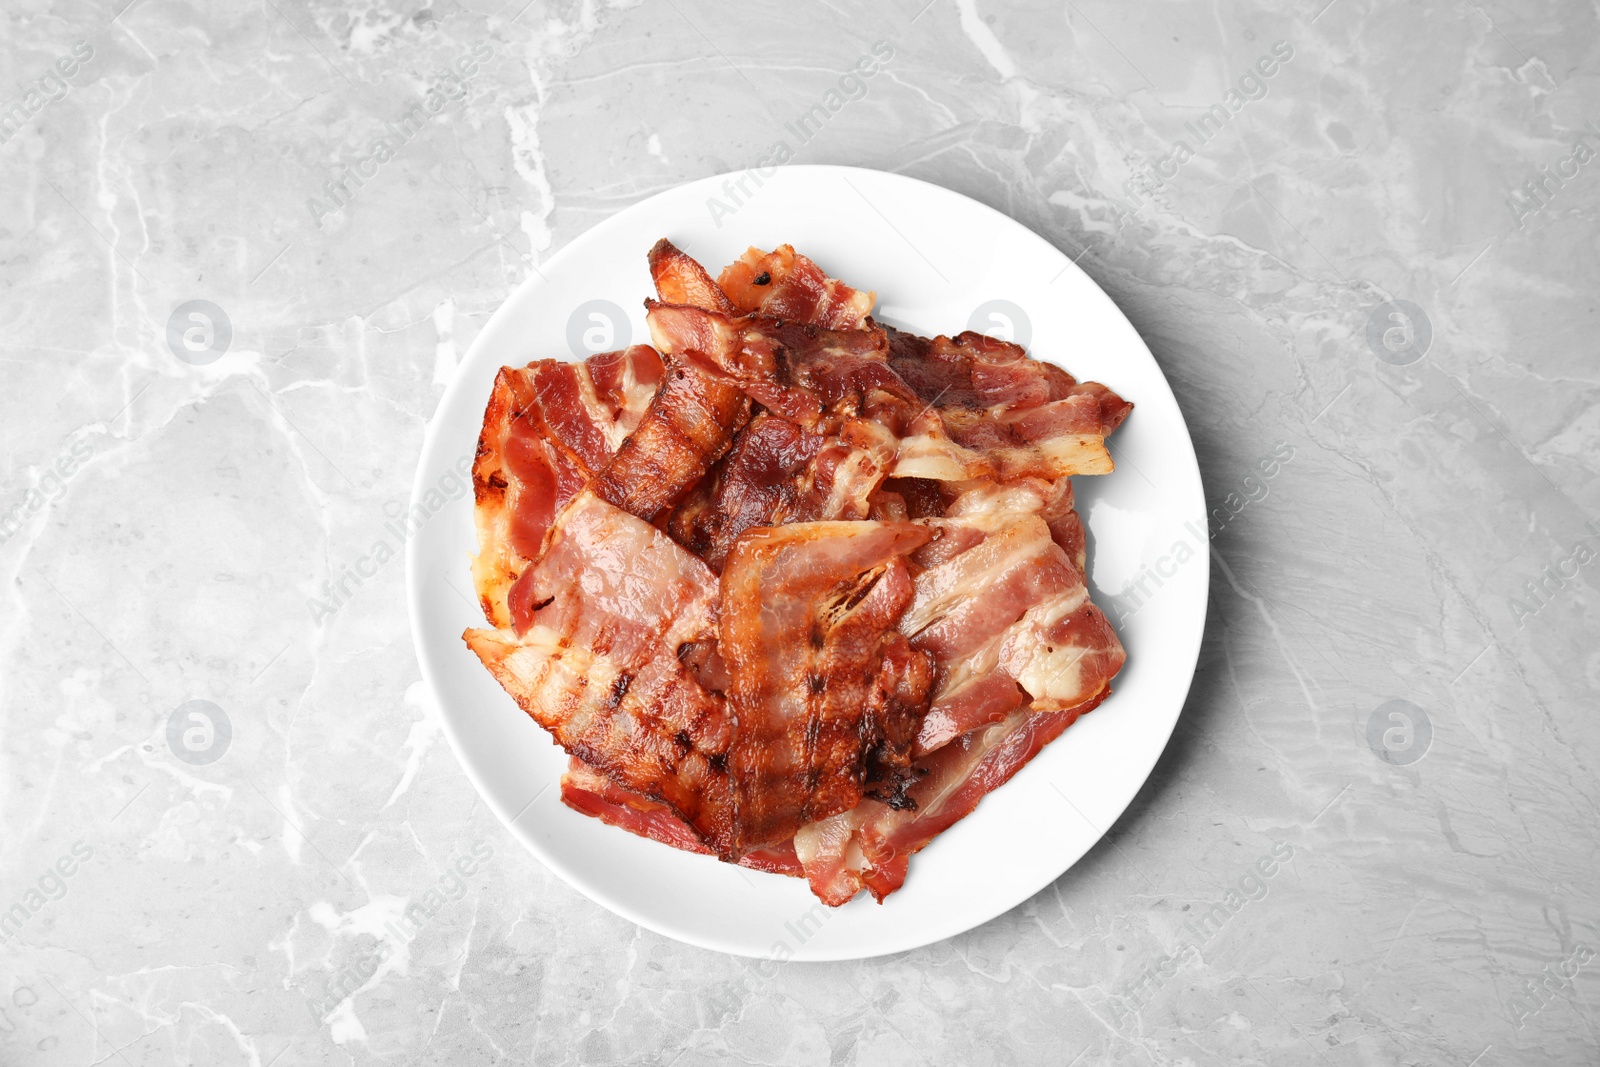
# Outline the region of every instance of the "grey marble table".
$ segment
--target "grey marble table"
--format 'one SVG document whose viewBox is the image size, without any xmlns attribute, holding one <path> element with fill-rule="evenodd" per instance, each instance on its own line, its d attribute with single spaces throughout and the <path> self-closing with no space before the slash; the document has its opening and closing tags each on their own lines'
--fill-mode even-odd
<svg viewBox="0 0 1600 1067">
<path fill-rule="evenodd" d="M 687 1 L 358 7 L 294 0 L 227 5 L 17 2 L 4 10 L 0 344 L 0 1063 L 17 1064 L 633 1063 L 1562 1065 L 1600 1062 L 1597 558 L 1599 550 L 1600 33 L 1593 4 L 1345 1 L 1141 5 L 950 0 L 731 6 Z M 781 143 L 792 160 L 875 166 L 944 184 L 1011 214 L 1077 259 L 1139 327 L 1177 391 L 1207 478 L 1214 580 L 1200 669 L 1174 740 L 1130 811 L 1077 867 L 1013 912 L 950 942 L 854 965 L 762 965 L 696 950 L 637 929 L 569 889 L 506 835 L 462 773 L 425 698 L 405 621 L 402 563 L 371 556 L 407 493 L 424 426 L 467 343 L 534 265 L 619 208 L 685 180 L 766 161 Z M 875 47 L 889 56 L 866 82 L 844 75 Z M 424 926 L 399 922 L 415 900 L 431 901 Z M 326 585 L 359 570 L 332 611 Z"/>
</svg>

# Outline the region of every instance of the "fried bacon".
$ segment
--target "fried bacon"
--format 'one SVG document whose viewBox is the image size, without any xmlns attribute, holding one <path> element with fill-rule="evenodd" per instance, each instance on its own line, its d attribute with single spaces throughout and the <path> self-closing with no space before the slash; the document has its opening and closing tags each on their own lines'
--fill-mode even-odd
<svg viewBox="0 0 1600 1067">
<path fill-rule="evenodd" d="M 875 302 L 875 293 L 856 290 L 828 276 L 812 261 L 785 243 L 768 254 L 752 247 L 739 259 L 724 270 L 718 280 L 719 287 L 741 311 L 761 314 L 767 318 L 812 324 L 835 329 L 848 329 L 861 326 L 870 314 Z"/>
<path fill-rule="evenodd" d="M 501 368 L 491 393 L 472 471 L 479 552 L 473 562 L 473 579 L 488 621 L 495 626 L 510 625 L 506 598 L 513 583 L 539 551 L 545 534 L 559 509 L 582 489 L 594 472 L 604 467 L 643 417 L 663 377 L 663 364 L 654 349 L 641 344 L 625 350 L 592 356 L 578 364 L 545 359 L 520 368 Z"/>
<path fill-rule="evenodd" d="M 733 380 L 754 402 L 810 428 L 847 414 L 869 418 L 897 439 L 893 477 L 948 481 L 1034 477 L 1056 480 L 1076 474 L 1109 473 L 1114 465 L 1103 441 L 1131 407 L 1096 382 L 1080 384 L 1056 367 L 1054 375 L 984 391 L 971 384 L 1006 373 L 1018 378 L 1027 368 L 1011 368 L 1016 345 L 980 359 L 967 352 L 1004 344 L 975 334 L 930 340 L 871 325 L 859 330 L 834 330 L 807 323 L 780 322 L 757 315 L 731 316 L 699 307 L 648 303 L 647 318 L 655 345 L 666 355 L 693 353 Z M 945 360 L 934 373 L 918 373 L 915 366 L 941 352 Z M 1003 399 L 984 408 L 974 405 L 997 395 Z"/>
<path fill-rule="evenodd" d="M 750 403 L 734 384 L 685 360 L 670 363 L 664 381 L 637 427 L 603 468 L 597 471 L 591 484 L 596 494 L 621 509 L 648 521 L 674 505 L 703 478 L 712 463 L 728 450 L 734 433 L 749 419 Z"/>
<path fill-rule="evenodd" d="M 910 858 L 938 835 L 974 811 L 984 795 L 1000 787 L 1077 719 L 1079 711 L 1051 713 L 1018 712 L 986 728 L 967 734 L 920 763 L 927 772 L 909 792 L 910 805 L 898 808 L 870 799 L 850 811 L 810 825 L 795 833 L 794 846 L 814 894 L 830 907 L 845 904 L 864 887 L 880 902 L 904 883 Z"/>
<path fill-rule="evenodd" d="M 719 571 L 733 542 L 748 528 L 821 520 L 869 518 L 874 493 L 894 457 L 892 440 L 874 430 L 875 424 L 862 420 L 849 420 L 839 425 L 837 434 L 817 433 L 772 412 L 761 412 L 735 438 L 733 450 L 699 492 L 674 511 L 669 527 L 672 535 Z"/>
<path fill-rule="evenodd" d="M 612 825 L 685 851 L 708 855 L 713 854 L 690 826 L 681 819 L 666 805 L 624 788 L 574 757 L 561 781 L 561 800 L 574 810 Z M 796 877 L 805 877 L 791 839 L 771 847 L 751 850 L 738 859 L 739 865 L 752 869 Z"/>
<path fill-rule="evenodd" d="M 1086 710 L 1102 701 L 1125 659 L 1124 650 L 1101 611 L 1090 601 L 1083 573 L 1075 559 L 1058 543 L 1040 512 L 1046 503 L 1026 486 L 1007 491 L 983 486 L 963 495 L 947 509 L 947 518 L 922 520 L 940 534 L 934 544 L 918 558 L 925 568 L 917 578 L 917 597 L 900 624 L 914 646 L 931 654 L 938 668 L 938 679 L 916 743 L 919 752 L 930 752 L 960 735 L 1026 706 L 1036 711 Z"/>
<path fill-rule="evenodd" d="M 910 523 L 816 522 L 748 530 L 732 548 L 721 578 L 720 651 L 730 674 L 729 708 L 737 724 L 729 763 L 740 838 L 730 843 L 712 842 L 719 852 L 735 854 L 788 840 L 802 825 L 855 807 L 873 783 L 892 795 L 899 792 L 933 672 L 929 657 L 914 650 L 895 626 L 913 599 L 914 587 L 905 556 L 927 541 L 931 531 Z"/>
<path fill-rule="evenodd" d="M 473 576 L 493 629 L 467 631 L 466 642 L 514 698 L 573 758 L 561 788 L 568 807 L 644 837 L 763 871 L 804 877 L 823 902 L 841 905 L 865 888 L 880 901 L 904 882 L 910 857 L 967 814 L 1079 717 L 1104 701 L 1126 655 L 1105 617 L 1088 597 L 1084 527 L 1075 510 L 1070 476 L 1111 471 L 1106 440 L 1132 408 L 1111 390 L 1029 357 L 1019 346 L 971 332 L 925 339 L 872 321 L 873 295 L 832 278 L 790 246 L 748 251 L 717 278 L 665 239 L 647 257 L 658 299 L 645 301 L 653 343 L 572 365 L 547 361 L 501 372 L 489 405 L 474 472 L 480 543 Z"/>
<path fill-rule="evenodd" d="M 467 644 L 520 706 L 566 750 L 627 788 L 666 805 L 703 835 L 728 833 L 734 810 L 725 763 L 733 728 L 722 694 L 705 689 L 679 651 L 716 639 L 717 580 L 704 565 L 646 522 L 584 491 L 567 505 L 553 526 L 543 555 L 518 582 L 526 585 L 512 629 L 466 631 Z"/>
<path fill-rule="evenodd" d="M 1079 383 L 1061 368 L 1028 357 L 1022 347 L 972 332 L 929 339 L 887 328 L 891 365 L 921 399 L 938 409 L 953 441 L 988 457 L 1001 479 L 1111 473 L 1113 462 L 1103 442 L 1133 407 L 1099 383 Z"/>
<path fill-rule="evenodd" d="M 723 289 L 715 282 L 701 264 L 678 249 L 664 237 L 648 253 L 649 268 L 658 296 L 663 303 L 685 305 L 731 314 L 738 311 Z"/>
</svg>

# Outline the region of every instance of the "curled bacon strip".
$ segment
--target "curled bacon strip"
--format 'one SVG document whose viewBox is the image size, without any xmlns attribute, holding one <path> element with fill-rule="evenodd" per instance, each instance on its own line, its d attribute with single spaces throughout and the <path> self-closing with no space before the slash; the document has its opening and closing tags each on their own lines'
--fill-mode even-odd
<svg viewBox="0 0 1600 1067">
<path fill-rule="evenodd" d="M 632 434 L 592 480 L 595 493 L 612 504 L 647 521 L 674 505 L 702 479 L 712 463 L 728 451 L 733 435 L 749 418 L 750 402 L 731 382 L 683 360 L 670 363 L 665 380 Z"/>
</svg>

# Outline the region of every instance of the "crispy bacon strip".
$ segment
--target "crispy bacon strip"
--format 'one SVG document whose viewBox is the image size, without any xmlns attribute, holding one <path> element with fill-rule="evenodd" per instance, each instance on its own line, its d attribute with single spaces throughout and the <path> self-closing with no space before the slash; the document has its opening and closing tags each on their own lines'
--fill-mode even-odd
<svg viewBox="0 0 1600 1067">
<path fill-rule="evenodd" d="M 769 410 L 820 434 L 841 433 L 842 420 L 856 419 L 858 437 L 869 431 L 893 451 L 893 476 L 958 481 L 997 476 L 998 468 L 989 458 L 952 440 L 939 411 L 916 395 L 890 366 L 887 334 L 875 326 L 859 330 L 831 330 L 808 324 L 778 322 L 753 316 L 731 317 L 697 308 L 648 303 L 647 319 L 655 342 L 664 353 L 694 353 L 737 382 L 746 394 Z"/>
<path fill-rule="evenodd" d="M 652 278 L 661 301 L 668 304 L 686 305 L 727 314 L 736 314 L 739 310 L 701 264 L 681 251 L 664 237 L 648 253 L 648 262 Z"/>
<path fill-rule="evenodd" d="M 517 630 L 468 630 L 463 638 L 514 699 L 570 753 L 627 788 L 665 805 L 703 836 L 729 836 L 733 810 L 725 760 L 733 730 L 722 695 L 705 689 L 679 653 L 715 638 L 717 582 L 706 566 L 647 523 L 584 491 L 565 508 L 553 526 L 544 553 L 523 578 L 528 584 L 527 616 L 517 618 Z"/>
<path fill-rule="evenodd" d="M 712 854 L 693 829 L 665 805 L 622 787 L 574 757 L 561 781 L 561 799 L 570 808 L 632 833 L 690 852 L 708 855 Z M 791 840 L 769 848 L 754 850 L 739 858 L 739 865 L 756 870 L 796 877 L 805 877 Z"/>
<path fill-rule="evenodd" d="M 975 810 L 982 797 L 1000 787 L 1082 714 L 1077 710 L 1040 713 L 1019 712 L 981 730 L 967 734 L 920 762 L 929 772 L 908 791 L 914 807 L 897 809 L 869 798 L 856 808 L 798 830 L 793 844 L 814 893 L 827 905 L 840 907 L 865 887 L 880 902 L 904 883 L 910 858 L 938 835 Z"/>
<path fill-rule="evenodd" d="M 720 572 L 729 549 L 745 529 L 796 522 L 869 518 L 875 489 L 893 461 L 893 441 L 867 420 L 842 420 L 836 436 L 814 432 L 769 411 L 757 415 L 737 436 L 732 450 L 709 480 L 675 511 L 668 528 L 674 537 Z"/>
<path fill-rule="evenodd" d="M 1053 364 L 1030 357 L 1021 346 L 967 330 L 953 338 L 942 336 L 928 339 L 885 326 L 890 346 L 890 360 L 901 377 L 923 398 L 949 408 L 1016 411 L 1030 409 L 1080 395 L 1091 397 L 1099 411 L 1098 423 L 1106 434 L 1116 429 L 1133 407 L 1099 383 L 1079 383 L 1069 373 Z"/>
<path fill-rule="evenodd" d="M 611 457 L 642 418 L 664 373 L 660 358 L 650 346 L 638 345 L 623 351 L 595 355 L 578 364 L 545 359 L 521 368 L 501 368 L 490 396 L 472 470 L 479 551 L 473 562 L 473 579 L 488 621 L 499 628 L 510 625 L 507 597 L 514 582 L 539 551 L 545 534 L 555 515 Z"/>
<path fill-rule="evenodd" d="M 856 290 L 828 276 L 811 260 L 784 244 L 768 253 L 752 247 L 737 261 L 725 268 L 718 280 L 720 288 L 738 309 L 745 312 L 757 312 L 766 317 L 838 329 L 856 328 L 868 319 L 875 302 L 875 292 Z"/>
<path fill-rule="evenodd" d="M 930 708 L 921 725 L 916 746 L 919 753 L 934 751 L 954 738 L 1025 707 L 1038 711 L 1086 710 L 1103 700 L 1126 655 L 1104 616 L 1090 600 L 1082 573 L 1055 541 L 1044 519 L 1029 513 L 958 511 L 958 517 L 923 521 L 961 549 L 947 559 L 935 560 L 916 578 L 917 597 L 900 622 L 913 646 L 932 655 L 938 671 Z"/>
<path fill-rule="evenodd" d="M 665 379 L 636 428 L 592 481 L 597 496 L 648 522 L 674 505 L 703 478 L 711 464 L 728 450 L 734 433 L 749 419 L 750 403 L 735 383 L 720 375 L 708 372 L 687 359 L 672 360 Z"/>
<path fill-rule="evenodd" d="M 749 314 L 731 316 L 699 307 L 647 301 L 647 322 L 657 346 L 669 356 L 692 352 L 733 380 L 758 403 L 810 428 L 829 416 L 857 415 L 888 420 L 897 433 L 924 404 L 890 367 L 888 337 L 879 327 L 837 330 L 801 322 L 784 322 Z"/>
<path fill-rule="evenodd" d="M 1003 480 L 1032 477 L 1056 480 L 1075 474 L 1109 473 L 1113 463 L 1103 441 L 1130 406 L 1096 383 L 1078 384 L 1061 370 L 1034 382 L 1032 391 L 1012 390 L 1008 401 L 983 408 L 967 406 L 982 394 L 970 386 L 970 379 L 1003 365 L 1002 360 L 954 362 L 968 342 L 921 338 L 877 327 L 840 331 L 754 316 L 730 316 L 696 307 L 648 303 L 647 318 L 655 344 L 663 353 L 694 353 L 735 381 L 754 401 L 808 428 L 828 425 L 828 419 L 855 415 L 873 420 L 897 438 L 893 477 L 944 481 Z M 937 376 L 916 370 L 945 349 L 953 349 Z M 951 402 L 943 391 L 959 370 L 968 377 L 966 388 L 948 387 L 958 402 Z M 1057 393 L 1062 395 L 1030 406 L 1025 401 Z M 901 372 L 912 374 L 922 386 L 914 389 Z M 1022 356 L 1030 367 L 1048 366 Z"/>
<path fill-rule="evenodd" d="M 995 475 L 1004 480 L 1028 476 L 1055 479 L 1074 474 L 1105 474 L 1114 467 L 1103 440 L 1125 419 L 1133 406 L 1099 383 L 1080 383 L 1058 367 L 1029 357 L 1021 347 L 969 331 L 952 338 L 941 336 L 930 339 L 887 328 L 891 365 L 916 394 L 939 410 L 951 438 L 959 445 L 981 453 L 993 463 Z"/>
<path fill-rule="evenodd" d="M 728 702 L 737 724 L 729 762 L 737 819 L 737 837 L 731 842 L 710 841 L 721 855 L 734 855 L 787 840 L 804 824 L 853 808 L 876 782 L 897 803 L 932 674 L 929 658 L 913 649 L 894 627 L 913 598 L 913 584 L 905 557 L 928 540 L 931 531 L 911 523 L 817 522 L 748 530 L 732 548 L 722 575 L 720 650 L 730 675 Z"/>
</svg>

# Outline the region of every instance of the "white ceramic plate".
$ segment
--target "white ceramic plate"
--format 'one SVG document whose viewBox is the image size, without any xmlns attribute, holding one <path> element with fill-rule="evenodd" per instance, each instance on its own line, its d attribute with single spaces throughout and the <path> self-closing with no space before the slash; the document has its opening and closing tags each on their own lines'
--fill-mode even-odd
<svg viewBox="0 0 1600 1067">
<path fill-rule="evenodd" d="M 517 838 L 576 889 L 629 920 L 691 944 L 746 956 L 822 960 L 862 958 L 929 944 L 977 926 L 1022 902 L 1069 869 L 1119 817 L 1158 760 L 1184 703 L 1199 650 L 1207 601 L 1209 562 L 1204 497 L 1192 444 L 1168 383 L 1132 326 L 1093 281 L 1048 243 L 1002 214 L 954 192 L 902 176 L 844 167 L 792 166 L 764 177 L 739 174 L 699 180 L 636 204 L 593 228 L 553 257 L 502 306 L 471 346 L 429 427 L 413 492 L 413 506 L 434 513 L 409 540 L 407 561 L 410 613 L 419 659 L 455 751 L 482 796 Z M 878 318 L 923 334 L 956 333 L 973 324 L 1025 342 L 1034 356 L 1058 362 L 1081 380 L 1101 380 L 1136 405 L 1111 442 L 1118 470 L 1110 476 L 1074 480 L 1090 537 L 1090 582 L 1130 654 L 1111 697 L 912 861 L 906 886 L 880 906 L 865 896 L 833 911 L 817 903 L 801 880 L 743 870 L 640 838 L 575 813 L 560 803 L 558 781 L 567 759 L 505 693 L 461 642 L 462 630 L 484 622 L 473 601 L 467 560 L 475 548 L 470 498 L 453 475 L 474 453 L 485 404 L 498 367 L 571 354 L 575 343 L 602 350 L 648 340 L 641 301 L 652 293 L 645 252 L 664 235 L 715 272 L 749 246 L 791 243 L 833 275 L 879 294 Z"/>
</svg>

